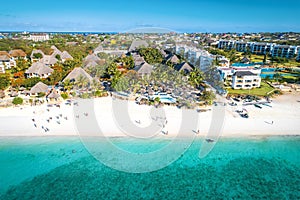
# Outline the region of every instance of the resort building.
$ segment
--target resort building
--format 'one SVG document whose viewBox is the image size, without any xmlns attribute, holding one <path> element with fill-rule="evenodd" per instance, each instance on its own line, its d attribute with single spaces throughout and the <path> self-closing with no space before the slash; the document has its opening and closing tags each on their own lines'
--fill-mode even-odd
<svg viewBox="0 0 300 200">
<path fill-rule="evenodd" d="M 255 74 L 250 71 L 238 71 L 234 73 L 232 79 L 232 88 L 235 89 L 250 89 L 258 87 L 260 87 L 261 79 L 261 78 L 259 75 Z"/>
<path fill-rule="evenodd" d="M 39 50 L 33 50 L 30 57 L 32 62 L 41 62 L 45 64 L 47 66 L 54 66 L 56 63 L 61 62 L 63 63 L 68 60 L 73 60 L 73 57 L 66 51 L 60 52 L 62 51 L 58 50 L 55 46 L 53 46 L 50 48 L 54 51 L 50 54 L 52 55 L 45 55 L 43 51 Z"/>
<path fill-rule="evenodd" d="M 13 60 L 22 59 L 27 60 L 27 56 L 26 58 L 27 55 L 23 50 L 19 49 L 15 49 L 10 51 L 9 50 L 9 55 L 13 58 L 15 59 Z"/>
<path fill-rule="evenodd" d="M 251 50 L 251 46 L 252 44 L 247 42 L 239 41 L 238 40 L 235 44 L 235 49 L 240 52 L 246 52 L 247 50 Z"/>
<path fill-rule="evenodd" d="M 178 57 L 175 55 L 171 54 L 167 57 L 166 58 L 166 63 L 178 64 L 180 61 Z"/>
<path fill-rule="evenodd" d="M 175 69 L 178 71 L 183 71 L 185 73 L 191 73 L 189 72 L 193 71 L 193 69 L 188 63 L 184 62 L 183 63 L 175 65 Z"/>
<path fill-rule="evenodd" d="M 44 55 L 44 56 L 41 60 L 40 58 L 40 62 L 44 63 L 46 66 L 54 66 L 54 63 L 55 65 L 58 61 L 58 59 L 54 56 L 48 55 Z"/>
<path fill-rule="evenodd" d="M 93 79 L 85 70 L 80 67 L 77 67 L 73 69 L 66 77 L 67 78 L 64 78 L 63 82 L 66 82 L 64 81 L 69 80 L 71 82 L 75 82 L 80 80 L 81 78 L 81 77 L 86 80 L 88 84 L 91 84 L 93 80 Z"/>
<path fill-rule="evenodd" d="M 5 51 L 0 51 L 0 71 L 1 73 L 5 73 L 6 68 L 7 69 L 11 69 L 11 68 L 16 66 L 16 62 L 13 57 L 12 57 Z"/>
<path fill-rule="evenodd" d="M 50 39 L 49 34 L 30 34 L 29 38 L 27 39 L 32 40 L 36 42 L 41 42 L 46 41 Z"/>
<path fill-rule="evenodd" d="M 229 40 L 220 40 L 218 44 L 218 48 L 221 49 L 225 49 L 230 50 L 234 48 L 235 46 L 235 41 Z"/>
<path fill-rule="evenodd" d="M 105 60 L 104 59 L 100 59 L 96 54 L 92 53 L 88 55 L 83 59 L 83 68 L 88 68 L 95 67 L 101 65 L 105 63 Z"/>
<path fill-rule="evenodd" d="M 149 45 L 146 41 L 142 40 L 134 40 L 131 45 L 128 51 L 130 52 L 138 50 L 138 48 L 144 47 L 148 47 Z"/>
<path fill-rule="evenodd" d="M 151 75 L 153 68 L 154 67 L 146 62 L 145 62 L 139 66 L 137 66 L 133 69 L 137 72 L 137 74 L 142 77 L 144 76 L 148 76 Z"/>
<path fill-rule="evenodd" d="M 296 59 L 298 61 L 300 61 L 300 47 L 298 47 L 298 55 Z"/>
<path fill-rule="evenodd" d="M 39 59 L 42 59 L 45 55 L 43 51 L 39 50 L 35 50 L 37 49 L 33 50 L 30 56 L 30 58 L 32 62 L 37 62 L 41 60 Z"/>
<path fill-rule="evenodd" d="M 275 57 L 282 57 L 291 58 L 295 57 L 295 56 L 297 53 L 297 48 L 296 46 L 282 45 L 278 45 L 274 46 L 274 47 L 272 51 L 272 56 Z"/>
<path fill-rule="evenodd" d="M 131 54 L 134 60 L 134 64 L 135 66 L 139 66 L 145 62 L 144 58 L 138 54 L 137 53 L 133 53 Z"/>
<path fill-rule="evenodd" d="M 260 77 L 261 73 L 261 69 L 256 67 L 252 67 L 247 65 L 243 66 L 237 67 L 219 67 L 218 70 L 220 74 L 221 79 L 225 82 L 231 83 L 231 85 L 235 85 L 233 84 L 233 80 L 234 74 L 242 72 L 242 73 L 246 72 L 250 72 L 255 75 L 259 77 Z"/>
<path fill-rule="evenodd" d="M 38 82 L 38 83 L 34 85 L 31 89 L 29 93 L 31 94 L 29 95 L 35 96 L 39 94 L 39 93 L 43 93 L 47 94 L 49 90 L 48 86 L 45 84 L 41 82 Z"/>
<path fill-rule="evenodd" d="M 231 49 L 235 49 L 240 52 L 245 52 L 250 49 L 251 53 L 252 53 L 260 55 L 264 55 L 270 53 L 273 55 L 271 56 L 277 57 L 294 58 L 298 52 L 299 47 L 297 46 L 281 45 L 277 45 L 274 43 L 251 42 L 225 40 L 220 40 L 218 44 L 218 48 L 222 49 L 226 49 L 230 50 Z"/>
<path fill-rule="evenodd" d="M 216 58 L 219 66 L 222 67 L 229 67 L 230 65 L 230 60 L 228 59 L 224 56 L 217 56 Z"/>
<path fill-rule="evenodd" d="M 194 65 L 194 66 L 203 70 L 207 69 L 212 64 L 214 57 L 208 51 L 184 45 L 176 45 L 176 51 L 175 49 L 176 54 L 183 56 L 190 63 Z"/>
<path fill-rule="evenodd" d="M 28 68 L 25 72 L 25 76 L 28 78 L 37 77 L 42 78 L 46 78 L 50 76 L 54 70 L 51 68 L 45 65 L 44 63 L 40 62 L 36 62 L 32 64 L 32 66 Z"/>
<path fill-rule="evenodd" d="M 268 43 L 253 43 L 251 46 L 251 52 L 255 54 L 261 54 L 261 55 L 265 54 L 270 53 L 273 49 L 274 44 Z"/>
</svg>

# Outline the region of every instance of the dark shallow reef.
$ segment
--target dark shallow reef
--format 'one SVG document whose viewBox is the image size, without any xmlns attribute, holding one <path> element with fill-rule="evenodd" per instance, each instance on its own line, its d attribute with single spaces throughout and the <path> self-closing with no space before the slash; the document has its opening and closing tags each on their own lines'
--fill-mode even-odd
<svg viewBox="0 0 300 200">
<path fill-rule="evenodd" d="M 9 188 L 0 198 L 1 199 L 300 199 L 300 193 L 299 189 L 300 183 L 299 167 L 291 165 L 283 160 L 277 159 L 269 159 L 249 157 L 244 157 L 233 159 L 221 166 L 215 166 L 202 161 L 192 166 L 182 165 L 185 155 L 183 157 L 166 168 L 153 172 L 141 174 L 132 174 L 114 170 L 103 165 L 91 157 L 86 157 L 69 164 L 59 167 L 45 174 L 36 177 L 30 180 Z"/>
</svg>

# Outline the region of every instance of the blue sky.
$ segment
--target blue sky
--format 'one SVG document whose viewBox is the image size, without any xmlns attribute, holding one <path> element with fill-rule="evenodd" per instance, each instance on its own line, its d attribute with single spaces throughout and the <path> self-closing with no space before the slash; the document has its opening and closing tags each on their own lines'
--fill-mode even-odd
<svg viewBox="0 0 300 200">
<path fill-rule="evenodd" d="M 68 0 L 55 0 L 39 1 L 35 0 L 23 1 L 14 1 L 13 5 L 8 1 L 1 2 L 0 13 L 0 30 L 3 31 L 107 31 L 115 31 L 120 32 L 129 30 L 140 27 L 156 27 L 165 28 L 181 32 L 230 32 L 291 31 L 300 32 L 300 0 L 253 0 L 249 1 L 241 0 L 148 0 L 141 1 L 133 0 L 90 0 L 86 1 Z"/>
</svg>

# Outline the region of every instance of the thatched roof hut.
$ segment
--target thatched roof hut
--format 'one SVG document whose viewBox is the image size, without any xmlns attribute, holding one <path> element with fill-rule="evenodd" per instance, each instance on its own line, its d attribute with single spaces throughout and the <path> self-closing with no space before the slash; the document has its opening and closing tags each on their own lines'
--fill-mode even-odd
<svg viewBox="0 0 300 200">
<path fill-rule="evenodd" d="M 79 67 L 75 68 L 67 75 L 67 77 L 62 81 L 65 82 L 67 80 L 74 81 L 74 82 L 78 81 L 79 77 L 82 76 L 90 83 L 92 83 L 93 78 L 83 69 Z"/>
<path fill-rule="evenodd" d="M 52 89 L 51 93 L 47 96 L 47 98 L 54 99 L 58 99 L 60 96 L 57 91 L 56 89 Z"/>
<path fill-rule="evenodd" d="M 148 47 L 149 45 L 146 41 L 142 40 L 134 40 L 131 45 L 129 49 L 129 52 L 134 51 L 136 51 L 138 48 L 143 47 Z"/>
<path fill-rule="evenodd" d="M 39 82 L 31 88 L 30 93 L 31 94 L 46 93 L 48 92 L 48 86 L 45 84 L 41 82 Z"/>
<path fill-rule="evenodd" d="M 153 66 L 149 64 L 146 62 L 143 63 L 143 64 L 137 67 L 136 66 L 134 70 L 137 71 L 138 75 L 142 75 L 140 76 L 146 75 L 150 75 L 153 69 Z"/>
</svg>

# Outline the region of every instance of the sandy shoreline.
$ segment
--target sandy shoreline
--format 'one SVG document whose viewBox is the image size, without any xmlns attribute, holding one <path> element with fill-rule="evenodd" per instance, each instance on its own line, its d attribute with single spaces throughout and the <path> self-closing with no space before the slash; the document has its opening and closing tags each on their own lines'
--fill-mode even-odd
<svg viewBox="0 0 300 200">
<path fill-rule="evenodd" d="M 197 116 L 199 119 L 193 119 L 185 120 L 188 116 L 180 108 L 165 106 L 163 108 L 166 118 L 154 113 L 155 108 L 148 106 L 138 105 L 133 102 L 128 102 L 128 116 L 123 116 L 124 111 L 116 108 L 111 97 L 95 99 L 91 105 L 86 105 L 84 101 L 78 100 L 78 105 L 67 105 L 63 103 L 60 108 L 56 107 L 47 107 L 47 105 L 35 106 L 36 107 L 27 106 L 11 108 L 4 108 L 0 109 L 0 137 L 23 136 L 74 136 L 79 135 L 84 136 L 123 137 L 154 138 L 183 137 L 203 137 L 207 135 L 213 120 L 215 126 L 216 120 L 212 118 L 213 111 L 200 113 L 194 112 L 191 117 Z M 264 106 L 260 109 L 254 106 L 225 106 L 225 119 L 220 137 L 266 136 L 277 135 L 300 135 L 300 93 L 294 93 L 292 94 L 285 94 L 274 99 L 270 105 L 273 107 Z M 249 119 L 242 118 L 235 110 L 245 108 L 249 114 Z M 182 128 L 183 120 L 186 124 L 191 126 Z M 98 134 L 99 130 L 97 132 L 97 124 L 103 135 Z M 113 110 L 115 110 L 115 116 L 113 116 Z M 199 123 L 195 125 L 195 120 Z M 196 134 L 198 130 L 200 134 Z"/>
</svg>

